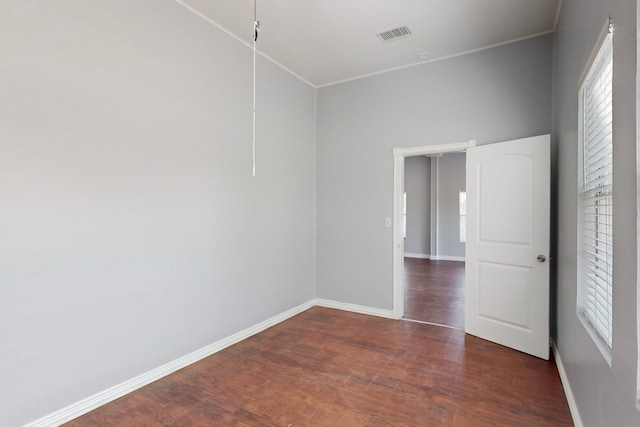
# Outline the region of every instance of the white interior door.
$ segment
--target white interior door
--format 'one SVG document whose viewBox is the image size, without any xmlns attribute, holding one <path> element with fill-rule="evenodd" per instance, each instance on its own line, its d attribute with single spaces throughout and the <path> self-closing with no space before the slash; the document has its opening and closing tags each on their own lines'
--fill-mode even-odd
<svg viewBox="0 0 640 427">
<path fill-rule="evenodd" d="M 468 148 L 467 153 L 467 216 L 465 329 L 468 333 L 545 359 L 549 359 L 549 261 L 550 135 L 534 137 Z"/>
</svg>

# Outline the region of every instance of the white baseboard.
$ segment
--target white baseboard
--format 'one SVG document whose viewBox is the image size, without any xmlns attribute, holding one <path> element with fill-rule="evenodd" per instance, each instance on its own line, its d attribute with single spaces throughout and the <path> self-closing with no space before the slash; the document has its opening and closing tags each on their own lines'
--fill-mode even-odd
<svg viewBox="0 0 640 427">
<path fill-rule="evenodd" d="M 465 262 L 465 257 L 455 256 L 439 255 L 435 255 L 416 253 L 406 253 L 405 251 L 404 256 L 405 258 L 428 259 L 432 260 L 455 261 Z"/>
<path fill-rule="evenodd" d="M 426 259 L 431 259 L 431 255 L 427 254 L 415 253 L 409 253 L 405 252 L 404 255 L 405 258 L 409 258 Z"/>
<path fill-rule="evenodd" d="M 314 306 L 316 300 L 311 300 L 239 332 L 154 369 L 68 406 L 46 416 L 27 424 L 22 427 L 57 427 L 140 388 L 164 377 L 174 372 L 222 350 L 294 316 Z"/>
<path fill-rule="evenodd" d="M 570 410 L 573 420 L 575 426 L 578 427 L 583 427 L 583 426 L 574 396 L 573 395 L 568 378 L 565 371 L 563 363 L 555 342 L 552 342 L 552 349 L 554 357 L 556 364 L 565 393 Z"/>
<path fill-rule="evenodd" d="M 463 262 L 465 261 L 465 257 L 456 256 L 438 255 L 433 255 L 429 258 L 432 260 L 454 261 L 458 261 Z"/>
<path fill-rule="evenodd" d="M 315 299 L 315 305 L 328 308 L 332 308 L 341 310 L 346 311 L 393 319 L 398 319 L 398 317 L 394 314 L 393 310 L 388 310 L 364 306 L 349 303 L 345 303 L 331 300 L 321 299 Z"/>
</svg>

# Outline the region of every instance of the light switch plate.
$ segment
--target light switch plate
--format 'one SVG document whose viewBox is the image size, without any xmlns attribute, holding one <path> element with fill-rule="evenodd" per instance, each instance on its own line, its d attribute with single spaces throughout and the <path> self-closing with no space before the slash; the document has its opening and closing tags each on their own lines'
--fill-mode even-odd
<svg viewBox="0 0 640 427">
<path fill-rule="evenodd" d="M 392 220 L 391 217 L 385 217 L 385 222 L 384 220 L 385 228 L 391 228 L 392 224 Z"/>
</svg>

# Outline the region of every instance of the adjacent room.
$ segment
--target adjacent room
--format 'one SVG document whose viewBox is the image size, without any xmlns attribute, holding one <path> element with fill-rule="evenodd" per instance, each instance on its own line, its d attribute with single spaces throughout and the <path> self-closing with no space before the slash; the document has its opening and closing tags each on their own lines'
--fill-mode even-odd
<svg viewBox="0 0 640 427">
<path fill-rule="evenodd" d="M 14 427 L 138 425 L 431 426 L 640 426 L 638 247 L 638 6 L 634 0 L 456 0 L 452 1 L 274 0 L 1 0 L 0 27 L 0 426 Z"/>
<path fill-rule="evenodd" d="M 404 319 L 464 329 L 464 293 L 466 225 L 466 190 L 465 153 L 438 153 L 425 156 L 414 156 L 405 158 L 403 205 L 404 273 Z"/>
</svg>

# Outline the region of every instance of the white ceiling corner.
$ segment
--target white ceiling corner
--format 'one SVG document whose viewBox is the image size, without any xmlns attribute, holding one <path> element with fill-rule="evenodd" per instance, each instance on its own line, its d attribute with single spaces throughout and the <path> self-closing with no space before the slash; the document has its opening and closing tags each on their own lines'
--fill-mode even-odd
<svg viewBox="0 0 640 427">
<path fill-rule="evenodd" d="M 422 63 L 442 59 L 552 32 L 558 18 L 561 0 L 299 0 L 256 0 L 260 32 L 258 43 L 259 52 L 311 85 L 319 87 Z M 177 0 L 182 4 L 228 33 L 248 46 L 252 45 L 254 0 Z M 375 33 L 406 25 L 414 34 L 383 44 Z M 422 60 L 418 55 L 428 51 L 428 58 Z"/>
</svg>

